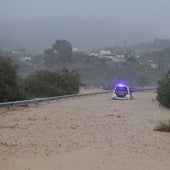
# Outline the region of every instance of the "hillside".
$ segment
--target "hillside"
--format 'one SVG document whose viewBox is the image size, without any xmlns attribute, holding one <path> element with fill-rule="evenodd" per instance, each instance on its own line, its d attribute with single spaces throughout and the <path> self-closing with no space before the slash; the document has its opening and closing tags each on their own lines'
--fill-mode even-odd
<svg viewBox="0 0 170 170">
<path fill-rule="evenodd" d="M 154 61 L 153 62 L 158 64 L 158 69 L 162 72 L 166 72 L 170 67 L 170 48 L 165 48 L 167 49 L 157 50 L 159 51 L 147 52 L 147 53 L 140 56 L 139 61 L 140 62 L 144 64 L 147 64 L 149 60 L 150 61 Z"/>
<path fill-rule="evenodd" d="M 160 50 L 164 48 L 170 48 L 170 39 L 156 39 L 152 42 L 139 43 L 137 44 L 127 46 L 126 49 L 131 50 L 129 51 L 134 51 L 135 53 L 139 53 L 149 51 L 155 51 Z"/>
</svg>

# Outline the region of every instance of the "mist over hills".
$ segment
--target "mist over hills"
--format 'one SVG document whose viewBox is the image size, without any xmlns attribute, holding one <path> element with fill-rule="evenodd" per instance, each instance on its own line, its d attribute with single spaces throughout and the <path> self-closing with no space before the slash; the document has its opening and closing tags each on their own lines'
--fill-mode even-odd
<svg viewBox="0 0 170 170">
<path fill-rule="evenodd" d="M 156 51 L 161 50 L 166 48 L 170 48 L 170 39 L 160 39 L 156 38 L 151 42 L 146 42 L 130 45 L 126 47 L 127 49 L 136 53 L 136 54 L 139 53 L 148 51 L 153 52 L 151 51 Z"/>
<path fill-rule="evenodd" d="M 29 52 L 34 54 L 38 54 L 43 53 L 45 49 L 49 48 L 53 44 L 55 40 L 60 39 L 65 39 L 71 42 L 73 46 L 83 51 L 88 51 L 99 48 L 104 48 L 110 46 L 118 45 L 122 45 L 125 41 L 129 44 L 133 44 L 139 42 L 146 42 L 151 41 L 155 38 L 152 28 L 148 29 L 139 25 L 134 26 L 123 24 L 118 21 L 114 21 L 113 19 L 99 18 L 90 18 L 68 17 L 51 17 L 47 18 L 31 19 L 20 20 L 22 19 L 1 20 L 0 35 L 0 48 L 10 49 L 23 48 Z M 8 43 L 4 42 L 7 41 Z M 12 40 L 10 41 L 6 40 Z"/>
<path fill-rule="evenodd" d="M 12 40 L 8 38 L 1 36 L 0 37 L 0 50 L 5 50 L 20 49 L 21 47 L 21 46 Z"/>
</svg>

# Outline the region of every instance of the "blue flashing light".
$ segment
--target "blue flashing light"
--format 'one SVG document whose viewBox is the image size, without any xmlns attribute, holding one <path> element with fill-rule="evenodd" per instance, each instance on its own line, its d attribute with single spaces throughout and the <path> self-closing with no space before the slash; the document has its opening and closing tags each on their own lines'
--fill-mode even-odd
<svg viewBox="0 0 170 170">
<path fill-rule="evenodd" d="M 126 86 L 125 83 L 117 83 L 116 86 L 121 87 L 125 87 Z"/>
<path fill-rule="evenodd" d="M 122 87 L 126 85 L 123 84 L 119 84 L 116 86 Z"/>
</svg>

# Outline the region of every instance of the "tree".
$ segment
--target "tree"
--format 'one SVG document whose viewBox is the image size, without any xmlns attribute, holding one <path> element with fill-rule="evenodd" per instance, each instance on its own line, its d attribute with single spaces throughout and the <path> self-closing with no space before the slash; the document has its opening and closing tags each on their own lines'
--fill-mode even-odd
<svg viewBox="0 0 170 170">
<path fill-rule="evenodd" d="M 163 79 L 158 82 L 157 95 L 157 99 L 160 104 L 165 107 L 170 108 L 170 68 L 169 70 Z"/>
<path fill-rule="evenodd" d="M 7 58 L 0 53 L 0 102 L 4 102 L 8 101 L 17 100 L 21 99 L 20 82 L 21 82 L 20 79 L 17 74 L 17 66 L 11 59 Z"/>
<path fill-rule="evenodd" d="M 79 88 L 81 83 L 81 79 L 79 74 L 78 74 L 74 71 L 70 71 L 69 73 L 69 70 L 65 69 L 64 69 L 59 72 L 59 73 L 61 77 L 61 84 L 60 84 L 67 92 L 67 94 L 77 93 L 79 92 Z"/>
<path fill-rule="evenodd" d="M 45 65 L 47 66 L 51 66 L 57 63 L 57 62 L 60 63 L 64 64 L 70 61 L 70 60 L 72 56 L 72 46 L 70 42 L 65 40 L 56 40 L 54 44 L 53 43 L 52 48 L 47 49 L 44 51 L 45 61 Z"/>
<path fill-rule="evenodd" d="M 133 64 L 137 64 L 138 62 L 136 58 L 132 55 L 132 56 L 127 57 L 127 62 L 129 62 Z"/>
<path fill-rule="evenodd" d="M 59 60 L 65 63 L 65 62 L 69 61 L 72 56 L 72 47 L 71 43 L 65 40 L 56 40 L 55 44 L 52 46 L 53 49 Z"/>
</svg>

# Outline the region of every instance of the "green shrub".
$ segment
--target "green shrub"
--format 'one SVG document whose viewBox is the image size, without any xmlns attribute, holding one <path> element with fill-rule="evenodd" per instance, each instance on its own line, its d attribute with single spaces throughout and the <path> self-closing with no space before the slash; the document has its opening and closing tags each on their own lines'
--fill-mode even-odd
<svg viewBox="0 0 170 170">
<path fill-rule="evenodd" d="M 25 88 L 26 92 L 31 96 L 29 97 L 47 97 L 63 95 L 71 94 L 80 92 L 79 91 L 79 87 L 81 82 L 80 79 L 79 75 L 72 71 L 72 72 L 67 71 L 69 70 L 63 70 L 59 72 L 53 72 L 46 70 L 40 70 L 42 71 L 38 71 L 28 76 L 25 80 Z"/>
<path fill-rule="evenodd" d="M 169 122 L 167 124 L 163 122 L 159 122 L 159 124 L 153 129 L 156 131 L 166 132 L 170 132 L 170 119 Z"/>
<path fill-rule="evenodd" d="M 23 89 L 21 87 L 21 79 L 18 77 L 17 72 L 17 66 L 14 62 L 14 61 L 4 56 L 0 53 L 0 102 L 5 102 L 17 100 L 21 100 L 25 98 L 24 91 L 22 91 Z"/>
<path fill-rule="evenodd" d="M 170 108 L 170 70 L 169 70 L 163 79 L 158 82 L 158 86 L 159 84 L 157 91 L 157 99 L 160 104 L 165 107 Z"/>
<path fill-rule="evenodd" d="M 4 102 L 20 100 L 28 99 L 36 97 L 47 97 L 77 93 L 79 92 L 79 87 L 81 83 L 81 82 L 79 74 L 78 74 L 73 71 L 69 71 L 65 69 L 62 70 L 58 72 L 44 71 L 38 71 L 28 76 L 24 79 L 21 79 L 17 74 L 17 70 L 18 68 L 14 61 L 4 56 L 0 53 L 0 102 Z"/>
</svg>

